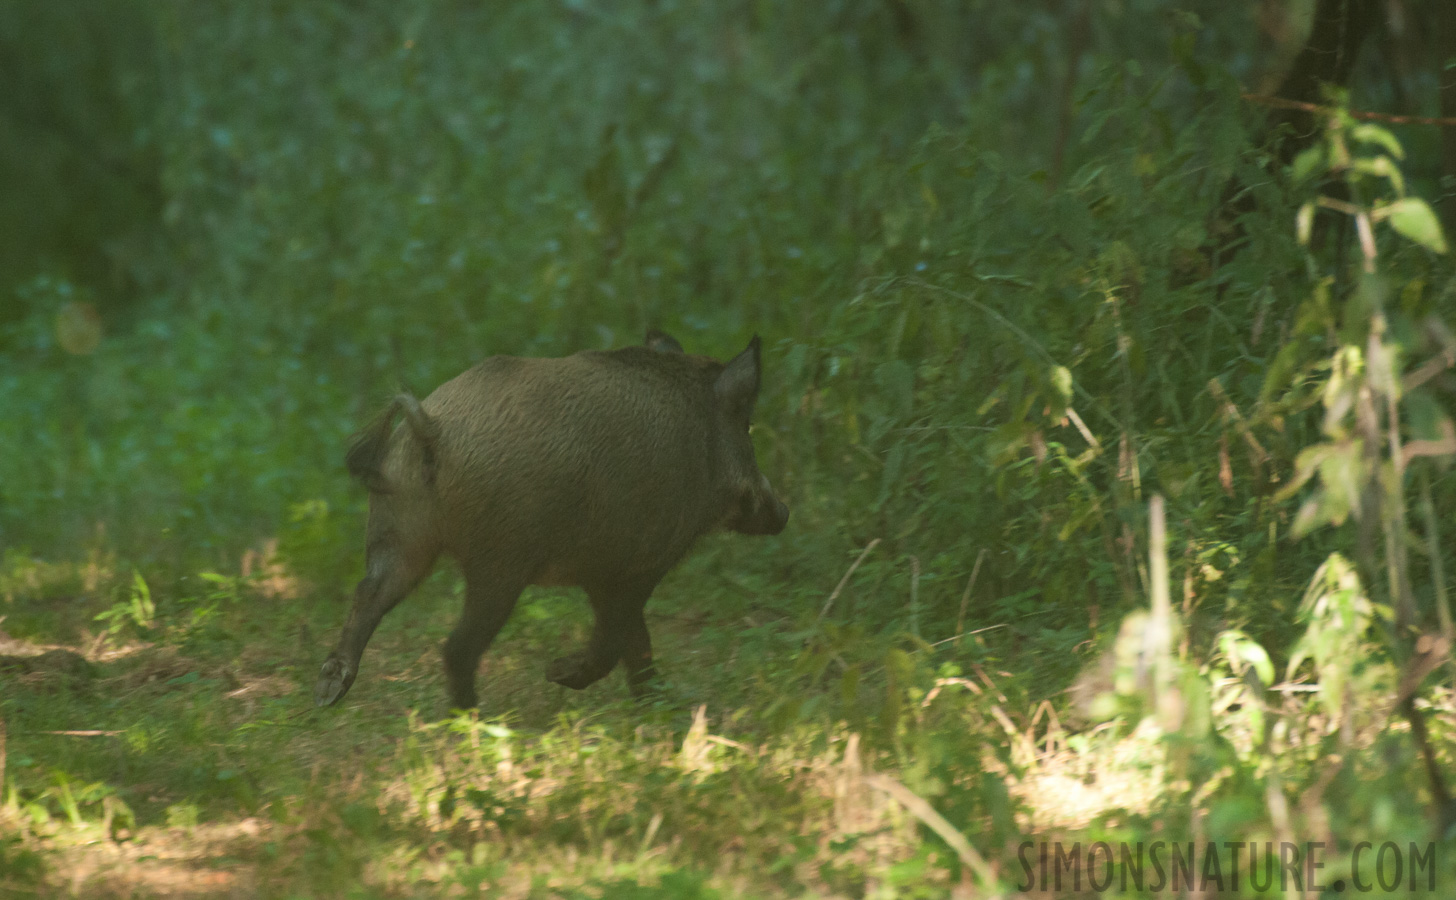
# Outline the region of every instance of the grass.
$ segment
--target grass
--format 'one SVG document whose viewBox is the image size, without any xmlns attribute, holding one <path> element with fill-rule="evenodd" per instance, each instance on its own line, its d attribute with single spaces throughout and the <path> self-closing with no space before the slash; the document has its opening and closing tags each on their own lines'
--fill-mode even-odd
<svg viewBox="0 0 1456 900">
<path fill-rule="evenodd" d="M 337 709 L 313 710 L 310 691 L 319 659 L 345 614 L 342 600 L 299 603 L 277 568 L 247 579 L 192 580 L 193 595 L 154 593 L 156 614 L 142 624 L 130 615 L 136 586 L 115 570 L 86 571 L 11 560 L 7 584 L 20 587 L 8 620 L 25 626 L 26 638 L 6 638 L 13 657 L 66 647 L 92 663 L 87 674 L 37 670 L 3 675 L 10 798 L 3 815 L 26 838 L 7 850 L 8 888 L 23 897 L 23 862 L 44 847 L 44 884 L 98 897 L 238 890 L 266 896 L 328 895 L 360 882 L 379 896 L 432 895 L 433 885 L 455 883 L 499 897 L 633 879 L 762 895 L 793 894 L 890 870 L 926 854 L 911 822 L 888 815 L 885 801 L 845 800 L 834 788 L 847 733 L 803 722 L 780 730 L 750 711 L 770 709 L 776 672 L 793 666 L 797 625 L 742 599 L 694 604 L 685 572 L 665 583 L 651 620 L 660 660 L 672 679 L 669 700 L 645 707 L 630 703 L 618 676 L 577 694 L 543 681 L 544 660 L 561 644 L 584 640 L 589 622 L 580 597 L 546 592 L 528 594 L 484 664 L 481 716 L 447 720 L 437 646 L 451 626 L 459 598 L 458 579 L 442 571 L 388 618 L 370 645 L 359 682 Z M 861 854 L 830 848 L 825 835 L 848 833 L 839 820 L 860 816 L 883 833 Z M 113 631 L 98 630 L 95 615 L 121 607 Z M 92 591 L 70 591 L 89 577 Z"/>
<path fill-rule="evenodd" d="M 585 602 L 569 592 L 528 593 L 483 665 L 480 713 L 447 717 L 437 647 L 453 623 L 460 579 L 444 568 L 384 621 L 365 656 L 361 678 L 337 708 L 312 708 L 311 682 L 347 606 L 338 593 L 311 586 L 276 560 L 249 556 L 249 576 L 199 576 L 145 592 L 126 567 L 98 553 L 79 565 L 50 564 L 9 556 L 5 658 L 38 660 L 44 651 L 69 650 L 90 664 L 2 667 L 6 795 L 0 805 L 0 895 L 19 897 L 709 897 L 980 896 L 970 862 L 877 780 L 887 775 L 947 818 L 1007 889 L 1022 879 L 1016 849 L 1025 841 L 1192 839 L 1213 821 L 1222 837 L 1270 835 L 1235 757 L 1297 773 L 1319 770 L 1325 725 L 1291 705 L 1288 722 L 1304 724 L 1267 763 L 1238 708 L 1215 715 L 1217 742 L 1236 749 L 1201 783 L 1186 748 L 1149 718 L 1067 730 L 1058 719 L 1076 707 L 1028 699 L 1028 680 L 994 665 L 996 630 L 939 646 L 868 639 L 843 623 L 816 623 L 817 602 L 786 616 L 773 593 L 718 589 L 705 601 L 700 594 L 725 537 L 669 578 L 648 610 L 659 658 L 672 683 L 662 700 L 634 705 L 618 675 L 577 694 L 543 680 L 544 660 L 588 632 Z M 1325 784 L 1373 777 L 1420 780 L 1409 747 L 1391 743 L 1401 732 L 1373 713 L 1360 721 L 1346 763 L 1321 775 Z M 1432 730 L 1449 758 L 1456 706 L 1444 691 L 1433 705 Z M 1390 834 L 1420 823 L 1388 809 L 1372 813 Z"/>
</svg>

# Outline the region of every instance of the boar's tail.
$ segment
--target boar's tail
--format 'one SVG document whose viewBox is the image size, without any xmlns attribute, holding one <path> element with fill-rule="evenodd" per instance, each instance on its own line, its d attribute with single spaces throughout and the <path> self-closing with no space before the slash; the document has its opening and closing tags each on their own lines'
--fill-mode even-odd
<svg viewBox="0 0 1456 900">
<path fill-rule="evenodd" d="M 402 392 L 396 396 L 375 420 L 353 437 L 344 461 L 349 473 L 373 493 L 388 493 L 390 486 L 382 471 L 382 465 L 387 452 L 392 423 L 396 413 L 402 411 L 407 425 L 420 446 L 422 459 L 422 474 L 427 485 L 435 483 L 436 459 L 435 447 L 440 431 L 438 423 L 425 412 L 417 399 L 409 393 Z"/>
<path fill-rule="evenodd" d="M 432 486 L 435 482 L 436 470 L 436 445 L 441 432 L 437 421 L 428 416 L 417 399 L 407 392 L 400 392 L 392 403 L 404 412 L 405 419 L 419 444 L 421 449 L 422 463 L 422 473 L 425 483 Z"/>
</svg>

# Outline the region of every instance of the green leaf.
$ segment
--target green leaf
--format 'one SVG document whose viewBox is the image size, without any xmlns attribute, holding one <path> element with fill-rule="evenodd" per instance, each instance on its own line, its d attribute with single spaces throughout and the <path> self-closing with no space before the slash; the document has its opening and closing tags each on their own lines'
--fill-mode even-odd
<svg viewBox="0 0 1456 900">
<path fill-rule="evenodd" d="M 1327 522 L 1336 525 L 1342 524 L 1351 512 L 1358 507 L 1360 487 L 1364 480 L 1365 472 L 1362 441 L 1348 441 L 1339 444 L 1325 445 L 1330 448 L 1318 465 L 1322 490 L 1321 511 Z"/>
<path fill-rule="evenodd" d="M 1297 237 L 1299 244 L 1307 246 L 1310 240 L 1315 209 L 1315 203 L 1307 202 L 1300 207 L 1296 217 L 1296 225 Z"/>
<path fill-rule="evenodd" d="M 1304 182 L 1318 172 L 1322 172 L 1326 167 L 1326 147 L 1322 144 L 1318 144 L 1301 153 L 1297 156 L 1292 165 L 1291 170 L 1292 179 L 1296 184 Z"/>
<path fill-rule="evenodd" d="M 1338 722 L 1346 712 L 1343 702 L 1346 688 L 1362 666 L 1369 663 L 1370 649 L 1365 636 L 1375 611 L 1374 606 L 1365 595 L 1353 566 L 1337 553 L 1330 556 L 1311 581 L 1300 606 L 1299 616 L 1308 628 L 1293 647 L 1286 675 L 1291 678 L 1303 662 L 1312 657 L 1321 688 L 1319 698 L 1332 721 Z"/>
<path fill-rule="evenodd" d="M 1318 470 L 1321 463 L 1332 447 L 1330 444 L 1317 444 L 1301 450 L 1296 459 L 1294 476 L 1275 495 L 1276 500 L 1282 502 L 1295 494 Z"/>
<path fill-rule="evenodd" d="M 1350 137 L 1357 142 L 1369 144 L 1378 144 L 1397 159 L 1404 159 L 1403 149 L 1399 142 L 1391 132 L 1384 128 L 1370 123 L 1361 123 L 1350 130 Z"/>
<path fill-rule="evenodd" d="M 1220 648 L 1235 674 L 1242 675 L 1245 669 L 1251 666 L 1263 685 L 1272 685 L 1274 678 L 1274 668 L 1264 647 L 1239 630 L 1229 630 L 1222 633 L 1218 640 Z"/>
<path fill-rule="evenodd" d="M 1063 406 L 1070 405 L 1073 394 L 1073 378 L 1069 369 L 1063 366 L 1058 365 L 1052 367 L 1049 376 L 1050 382 Z"/>
<path fill-rule="evenodd" d="M 1437 253 L 1443 254 L 1447 252 L 1447 244 L 1439 221 L 1427 203 L 1420 198 L 1408 197 L 1396 201 L 1378 210 L 1382 217 L 1388 219 L 1397 232 Z"/>
<path fill-rule="evenodd" d="M 1375 157 L 1354 160 L 1350 166 L 1353 171 L 1377 177 L 1382 177 L 1389 180 L 1397 193 L 1403 195 L 1405 191 L 1405 186 L 1402 174 L 1390 157 L 1384 155 Z"/>
</svg>

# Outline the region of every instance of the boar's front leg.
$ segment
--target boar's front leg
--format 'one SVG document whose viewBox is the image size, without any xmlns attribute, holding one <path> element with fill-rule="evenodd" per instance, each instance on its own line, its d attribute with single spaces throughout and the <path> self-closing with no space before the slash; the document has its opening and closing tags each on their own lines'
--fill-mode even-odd
<svg viewBox="0 0 1456 900">
<path fill-rule="evenodd" d="M 634 697 L 641 696 L 654 674 L 650 639 L 643 613 L 645 603 L 657 583 L 653 582 L 628 586 L 589 587 L 587 592 L 595 613 L 594 628 L 586 650 L 555 659 L 548 666 L 546 674 L 548 680 L 573 689 L 583 689 L 604 677 L 622 660 L 627 669 L 629 686 Z"/>
<path fill-rule="evenodd" d="M 315 692 L 316 706 L 331 705 L 343 697 L 354 682 L 365 647 L 383 617 L 413 590 L 434 565 L 435 554 L 428 551 L 408 553 L 392 540 L 371 545 L 367 553 L 366 575 L 356 586 L 351 612 L 335 648 L 321 668 Z"/>
</svg>

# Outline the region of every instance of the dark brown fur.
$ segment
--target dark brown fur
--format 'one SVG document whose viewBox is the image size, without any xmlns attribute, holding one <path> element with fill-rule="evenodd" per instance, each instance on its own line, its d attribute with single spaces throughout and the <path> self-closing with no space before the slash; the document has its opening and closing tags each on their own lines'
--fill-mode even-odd
<svg viewBox="0 0 1456 900">
<path fill-rule="evenodd" d="M 367 540 L 367 571 L 338 644 L 322 668 L 315 696 L 320 706 L 338 701 L 352 685 L 364 647 L 381 618 L 430 571 L 441 552 L 457 558 L 465 571 L 466 597 L 463 613 L 444 650 L 451 702 L 461 709 L 475 706 L 474 675 L 479 659 L 509 615 L 521 590 L 532 584 L 573 585 L 586 589 L 597 620 L 588 648 L 550 663 L 547 678 L 572 688 L 585 688 L 623 661 L 633 693 L 640 693 L 653 676 L 650 641 L 641 609 L 655 586 L 705 532 L 721 527 L 752 535 L 781 532 L 789 514 L 758 470 L 747 431 L 759 383 L 759 339 L 728 364 L 683 352 L 675 339 L 653 330 L 644 346 L 551 359 L 491 357 L 440 387 L 421 403 L 403 393 L 350 445 L 346 466 L 371 492 Z M 402 427 L 390 427 L 399 411 L 405 413 Z"/>
</svg>

